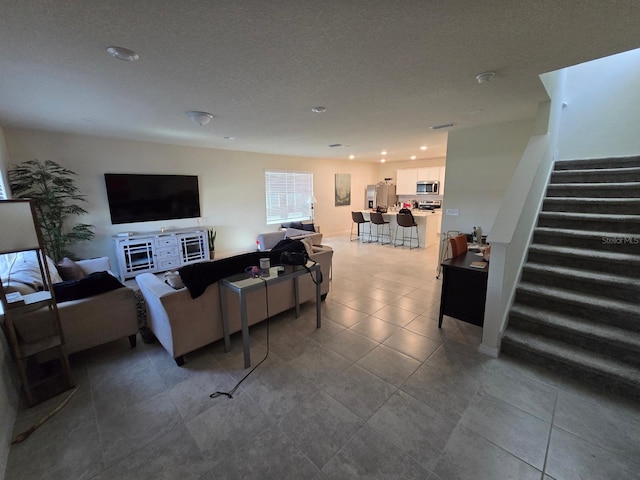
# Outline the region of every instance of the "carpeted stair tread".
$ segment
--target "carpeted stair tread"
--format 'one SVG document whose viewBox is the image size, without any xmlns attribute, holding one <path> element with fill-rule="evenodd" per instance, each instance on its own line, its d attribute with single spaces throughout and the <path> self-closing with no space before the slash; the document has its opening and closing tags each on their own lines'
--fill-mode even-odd
<svg viewBox="0 0 640 480">
<path fill-rule="evenodd" d="M 530 251 L 551 255 L 564 256 L 571 256 L 586 259 L 592 259 L 595 261 L 605 261 L 619 263 L 629 263 L 637 265 L 640 269 L 640 254 L 638 255 L 589 249 L 585 249 L 572 247 L 566 247 L 542 244 L 531 244 L 529 250 Z"/>
<path fill-rule="evenodd" d="M 604 325 L 576 317 L 515 303 L 511 311 L 512 315 L 519 316 L 540 325 L 561 329 L 567 332 L 572 332 L 577 336 L 581 336 L 601 340 L 607 343 L 640 352 L 640 333 L 617 327 L 608 325 Z"/>
<path fill-rule="evenodd" d="M 548 185 L 548 190 L 572 189 L 581 189 L 588 190 L 596 189 L 611 190 L 628 189 L 635 190 L 640 189 L 640 182 L 601 182 L 603 183 L 596 182 L 592 183 L 586 182 L 577 183 L 573 182 L 571 183 L 553 183 Z"/>
<path fill-rule="evenodd" d="M 630 166 L 615 168 L 580 168 L 570 169 L 554 170 L 552 174 L 561 177 L 567 175 L 572 175 L 576 174 L 581 175 L 599 175 L 614 174 L 627 175 L 636 173 L 640 173 L 640 166 L 631 165 Z"/>
<path fill-rule="evenodd" d="M 625 234 L 623 235 L 619 232 L 608 232 L 593 230 L 579 230 L 563 228 L 545 227 L 536 227 L 533 233 L 571 237 L 579 237 L 589 239 L 607 237 L 619 237 L 623 236 L 629 238 L 629 242 L 635 244 L 640 244 L 640 234 Z"/>
<path fill-rule="evenodd" d="M 553 203 L 588 203 L 601 204 L 622 205 L 631 203 L 640 205 L 640 198 L 616 197 L 567 197 L 556 196 L 552 197 L 545 197 L 544 202 Z"/>
<path fill-rule="evenodd" d="M 549 265 L 532 262 L 526 262 L 523 268 L 527 270 L 551 275 L 555 275 L 591 283 L 595 283 L 619 287 L 631 290 L 638 290 L 640 294 L 640 279 L 633 278 L 630 276 L 599 272 L 575 268 Z"/>
<path fill-rule="evenodd" d="M 599 169 L 622 168 L 633 166 L 640 166 L 640 156 L 628 156 L 624 157 L 615 157 L 586 159 L 568 159 L 555 161 L 554 170 L 559 171 L 581 169 Z"/>
<path fill-rule="evenodd" d="M 638 304 L 619 300 L 613 300 L 595 295 L 588 295 L 581 293 L 563 289 L 555 288 L 551 288 L 528 282 L 522 281 L 518 285 L 517 290 L 532 295 L 554 301 L 560 301 L 566 303 L 570 303 L 596 309 L 601 311 L 618 312 L 630 315 L 638 315 L 640 308 Z"/>
<path fill-rule="evenodd" d="M 570 344 L 538 335 L 533 333 L 522 331 L 507 330 L 502 338 L 502 342 L 528 351 L 554 361 L 563 363 L 576 369 L 603 376 L 607 378 L 630 386 L 636 390 L 640 389 L 640 369 L 626 363 L 592 351 L 588 351 Z"/>
<path fill-rule="evenodd" d="M 604 215 L 600 214 L 588 213 L 560 212 L 555 212 L 543 211 L 539 213 L 539 218 L 552 218 L 574 220 L 582 220 L 586 222 L 592 221 L 609 222 L 623 222 L 640 223 L 640 215 L 626 214 L 610 214 Z"/>
</svg>

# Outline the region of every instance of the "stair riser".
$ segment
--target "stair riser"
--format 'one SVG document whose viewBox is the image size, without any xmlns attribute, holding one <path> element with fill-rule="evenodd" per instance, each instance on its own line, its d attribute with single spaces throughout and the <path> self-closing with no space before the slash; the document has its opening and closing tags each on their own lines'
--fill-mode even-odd
<svg viewBox="0 0 640 480">
<path fill-rule="evenodd" d="M 628 237 L 623 235 L 613 237 L 609 236 L 576 237 L 572 236 L 534 232 L 533 242 L 540 244 L 558 246 L 581 248 L 613 253 L 622 253 L 640 255 L 640 243 L 636 243 L 637 239 Z"/>
<path fill-rule="evenodd" d="M 640 385 L 629 383 L 623 383 L 612 379 L 609 375 L 601 373 L 595 373 L 583 367 L 579 364 L 571 363 L 554 358 L 546 356 L 543 352 L 531 351 L 513 344 L 506 339 L 502 342 L 500 353 L 522 359 L 530 363 L 539 365 L 550 370 L 557 372 L 567 378 L 571 378 L 575 380 L 582 380 L 591 384 L 600 391 L 610 391 L 640 401 Z"/>
<path fill-rule="evenodd" d="M 586 184 L 578 186 L 570 186 L 569 185 L 549 185 L 546 194 L 547 197 L 565 197 L 588 198 L 638 198 L 639 194 L 639 188 L 635 185 L 630 184 L 626 185 L 619 185 L 609 186 L 611 185 Z"/>
<path fill-rule="evenodd" d="M 515 328 L 558 340 L 601 354 L 609 356 L 618 360 L 622 360 L 639 368 L 640 368 L 640 351 L 634 350 L 633 347 L 612 342 L 604 341 L 600 338 L 587 335 L 583 333 L 556 327 L 547 323 L 540 323 L 533 319 L 521 317 L 518 315 L 510 315 L 509 324 Z"/>
<path fill-rule="evenodd" d="M 587 202 L 577 199 L 574 201 L 567 201 L 557 202 L 545 200 L 542 207 L 542 211 L 547 212 L 587 213 L 609 215 L 615 214 L 630 215 L 637 215 L 640 210 L 640 201 L 632 199 L 628 202 L 611 204 Z"/>
<path fill-rule="evenodd" d="M 582 293 L 587 294 L 592 294 L 596 293 L 598 297 L 613 299 L 627 302 L 631 302 L 640 297 L 640 287 L 631 284 L 632 278 L 630 278 L 628 283 L 613 285 L 602 284 L 595 281 L 592 282 L 581 279 L 536 271 L 532 271 L 525 268 L 522 275 L 522 280 L 547 287 L 555 287 Z M 640 304 L 638 308 L 640 312 Z"/>
<path fill-rule="evenodd" d="M 576 268 L 618 275 L 636 275 L 640 269 L 640 265 L 634 264 L 627 262 L 623 263 L 613 262 L 605 259 L 601 260 L 586 257 L 584 258 L 565 255 L 553 255 L 541 252 L 529 251 L 527 261 L 537 263 L 562 267 Z"/>
<path fill-rule="evenodd" d="M 600 308 L 582 304 L 564 301 L 563 299 L 535 294 L 517 288 L 515 298 L 515 302 L 530 306 L 534 308 L 542 308 L 552 312 L 589 319 L 590 321 L 604 325 L 610 325 L 634 331 L 640 332 L 640 323 L 636 315 L 626 312 L 614 309 Z"/>
<path fill-rule="evenodd" d="M 613 183 L 636 182 L 640 182 L 640 169 L 618 171 L 612 170 L 564 171 L 557 171 L 551 174 L 550 184 L 577 183 L 585 182 L 590 183 Z"/>
<path fill-rule="evenodd" d="M 556 162 L 554 168 L 555 171 L 594 169 L 627 168 L 640 167 L 640 157 L 636 156 L 637 157 L 624 157 L 618 158 L 596 159 L 566 160 L 561 160 Z"/>
<path fill-rule="evenodd" d="M 640 222 L 634 221 L 619 221 L 609 220 L 605 217 L 597 220 L 587 220 L 562 217 L 556 217 L 550 218 L 542 214 L 539 217 L 537 227 L 545 227 L 567 229 L 586 231 L 611 232 L 631 234 L 640 234 Z"/>
</svg>

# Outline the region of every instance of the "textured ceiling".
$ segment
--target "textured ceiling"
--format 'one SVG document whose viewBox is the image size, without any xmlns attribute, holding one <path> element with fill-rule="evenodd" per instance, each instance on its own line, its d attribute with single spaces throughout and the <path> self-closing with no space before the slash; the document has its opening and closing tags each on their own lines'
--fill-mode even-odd
<svg viewBox="0 0 640 480">
<path fill-rule="evenodd" d="M 636 0 L 603 2 L 590 0 L 481 1 L 305 0 L 38 0 L 0 0 L 0 125 L 51 130 L 188 145 L 319 158 L 346 158 L 350 153 L 360 160 L 378 161 L 384 148 L 390 161 L 445 156 L 447 131 L 431 131 L 431 125 L 455 122 L 459 128 L 532 116 L 545 96 L 538 74 L 639 47 L 640 3 Z M 112 45 L 129 48 L 141 55 L 138 62 L 118 61 L 105 52 Z M 206 110 L 216 116 L 208 125 L 200 127 L 184 114 L 189 110 Z M 485 71 L 497 72 L 493 81 L 478 85 L 474 76 Z M 312 106 L 327 106 L 327 113 L 313 114 Z M 427 152 L 420 152 L 419 145 L 429 145 Z"/>
</svg>

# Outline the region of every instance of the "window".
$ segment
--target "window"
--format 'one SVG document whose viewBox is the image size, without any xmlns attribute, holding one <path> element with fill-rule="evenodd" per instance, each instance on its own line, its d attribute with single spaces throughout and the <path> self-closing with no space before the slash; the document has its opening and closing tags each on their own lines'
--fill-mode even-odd
<svg viewBox="0 0 640 480">
<path fill-rule="evenodd" d="M 8 197 L 8 190 L 5 184 L 5 180 L 3 171 L 0 168 L 0 200 L 9 198 Z"/>
<path fill-rule="evenodd" d="M 313 180 L 313 173 L 271 170 L 265 170 L 266 210 L 267 224 L 274 224 L 288 222 L 308 220 L 312 218 Z"/>
</svg>

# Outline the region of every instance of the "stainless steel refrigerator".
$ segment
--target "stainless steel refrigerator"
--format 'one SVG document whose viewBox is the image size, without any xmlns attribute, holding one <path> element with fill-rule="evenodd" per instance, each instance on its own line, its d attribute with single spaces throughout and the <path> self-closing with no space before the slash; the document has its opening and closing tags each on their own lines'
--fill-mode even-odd
<svg viewBox="0 0 640 480">
<path fill-rule="evenodd" d="M 379 206 L 384 207 L 390 207 L 396 204 L 398 200 L 396 193 L 396 186 L 391 184 L 380 184 L 375 186 L 375 199 L 374 206 L 377 207 Z"/>
<path fill-rule="evenodd" d="M 365 202 L 365 209 L 371 209 L 375 208 L 375 201 L 376 185 L 367 185 L 366 189 Z"/>
</svg>

